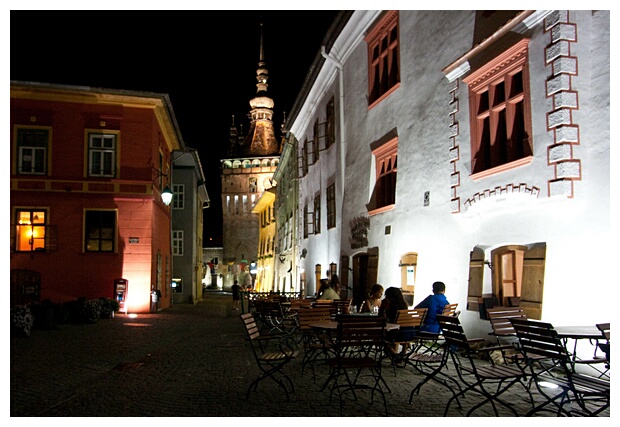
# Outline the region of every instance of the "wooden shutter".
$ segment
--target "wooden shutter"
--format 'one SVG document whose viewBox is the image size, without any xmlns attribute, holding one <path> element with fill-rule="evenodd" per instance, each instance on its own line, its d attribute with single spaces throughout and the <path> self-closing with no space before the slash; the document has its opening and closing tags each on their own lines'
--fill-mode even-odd
<svg viewBox="0 0 620 427">
<path fill-rule="evenodd" d="M 546 242 L 535 244 L 525 251 L 524 255 L 520 305 L 528 317 L 528 318 L 541 320 L 542 315 L 542 304 L 544 281 L 544 275 L 546 252 Z"/>
<path fill-rule="evenodd" d="M 478 247 L 475 247 L 470 253 L 469 274 L 468 289 L 467 302 L 466 309 L 472 311 L 479 311 L 478 304 L 479 298 L 482 298 L 484 270 L 484 250 Z"/>
<path fill-rule="evenodd" d="M 365 294 L 367 295 L 369 294 L 372 286 L 377 283 L 378 269 L 378 248 L 370 248 L 368 251 L 368 257 L 367 274 L 366 279 Z"/>
<path fill-rule="evenodd" d="M 341 291 L 344 295 L 348 295 L 349 282 L 348 280 L 349 274 L 348 276 L 349 270 L 349 257 L 343 254 L 340 259 L 340 268 L 339 277 L 340 281 Z"/>
</svg>

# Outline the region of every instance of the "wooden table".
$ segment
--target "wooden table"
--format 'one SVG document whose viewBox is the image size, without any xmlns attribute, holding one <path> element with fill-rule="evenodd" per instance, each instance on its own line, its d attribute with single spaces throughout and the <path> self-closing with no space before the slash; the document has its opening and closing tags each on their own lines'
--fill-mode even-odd
<svg viewBox="0 0 620 427">
<path fill-rule="evenodd" d="M 322 329 L 330 331 L 335 331 L 338 327 L 338 322 L 334 320 L 325 320 L 321 321 L 313 322 L 308 325 L 313 328 Z M 400 326 L 397 324 L 391 323 L 387 323 L 385 329 L 387 331 L 397 330 Z"/>
<path fill-rule="evenodd" d="M 581 339 L 594 339 L 598 340 L 603 338 L 602 332 L 594 325 L 590 325 L 586 326 L 556 326 L 554 327 L 561 339 L 572 339 L 576 340 Z"/>
<path fill-rule="evenodd" d="M 592 342 L 592 340 L 604 339 L 602 333 L 595 325 L 584 325 L 582 326 L 556 326 L 553 328 L 557 331 L 558 335 L 562 340 L 567 350 L 571 353 L 572 368 L 574 372 L 576 362 L 577 364 L 580 359 L 577 355 L 577 345 L 579 341 L 585 339 L 589 340 L 591 345 L 596 346 L 597 344 Z M 573 340 L 572 352 L 568 346 L 568 340 Z M 584 359 L 592 359 L 592 355 L 590 355 Z"/>
</svg>

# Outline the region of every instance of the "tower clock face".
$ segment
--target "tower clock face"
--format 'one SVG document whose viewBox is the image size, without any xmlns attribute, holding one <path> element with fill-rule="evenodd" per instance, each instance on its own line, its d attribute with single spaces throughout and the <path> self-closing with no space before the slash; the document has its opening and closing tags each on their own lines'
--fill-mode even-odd
<svg viewBox="0 0 620 427">
<path fill-rule="evenodd" d="M 268 189 L 270 189 L 272 187 L 272 183 L 270 177 L 269 179 L 268 177 L 264 179 L 263 184 L 265 190 Z"/>
</svg>

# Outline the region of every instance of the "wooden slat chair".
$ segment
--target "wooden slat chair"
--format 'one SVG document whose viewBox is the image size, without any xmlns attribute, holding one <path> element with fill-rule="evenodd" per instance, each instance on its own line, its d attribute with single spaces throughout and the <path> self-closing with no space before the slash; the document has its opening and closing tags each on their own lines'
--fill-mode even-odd
<svg viewBox="0 0 620 427">
<path fill-rule="evenodd" d="M 445 305 L 443 310 L 442 315 L 447 316 L 458 316 L 461 312 L 457 310 L 458 304 L 459 303 L 453 303 L 451 304 L 447 304 Z"/>
<path fill-rule="evenodd" d="M 407 362 L 407 354 L 415 351 L 419 346 L 420 341 L 417 337 L 420 328 L 426 315 L 428 309 L 424 308 L 420 309 L 411 308 L 413 309 L 406 309 L 398 310 L 395 321 L 399 325 L 399 329 L 393 332 L 387 334 L 388 345 L 386 347 L 386 355 L 391 361 L 392 366 L 405 367 Z M 398 351 L 399 346 L 403 347 L 401 352 Z"/>
<path fill-rule="evenodd" d="M 341 414 L 343 405 L 343 395 L 348 392 L 352 392 L 355 399 L 357 398 L 356 391 L 370 390 L 373 398 L 376 391 L 382 398 L 386 417 L 388 413 L 387 403 L 383 389 L 384 385 L 389 390 L 382 376 L 381 368 L 383 351 L 385 344 L 385 334 L 386 318 L 375 316 L 337 316 L 338 325 L 335 346 L 336 357 L 328 360 L 328 364 L 331 368 L 329 377 L 323 386 L 322 391 L 330 384 L 330 398 L 335 390 L 339 395 Z"/>
<path fill-rule="evenodd" d="M 607 370 L 606 370 L 605 374 L 609 371 L 610 367 L 610 323 L 601 323 L 596 325 L 599 330 L 601 331 L 603 338 L 598 344 L 598 346 L 605 355 L 606 362 L 605 366 Z"/>
<path fill-rule="evenodd" d="M 348 314 L 349 312 L 349 308 L 351 303 L 351 299 L 342 299 L 338 300 L 333 300 L 332 305 L 336 312 L 336 314 Z"/>
<path fill-rule="evenodd" d="M 538 391 L 545 398 L 543 402 L 529 411 L 528 416 L 544 411 L 554 412 L 557 416 L 564 415 L 570 416 L 575 415 L 595 416 L 610 407 L 610 381 L 579 373 L 573 371 L 571 356 L 552 324 L 534 320 L 512 319 L 511 321 L 515 329 L 521 349 L 526 359 Z M 560 375 L 538 370 L 533 367 L 542 358 L 548 360 L 549 364 L 561 370 Z"/>
<path fill-rule="evenodd" d="M 492 331 L 488 334 L 494 337 L 498 345 L 511 344 L 518 345 L 518 340 L 513 326 L 510 320 L 514 318 L 521 319 L 527 319 L 527 316 L 521 307 L 515 307 L 495 306 L 497 307 L 487 308 L 487 319 L 489 320 Z M 522 354 L 516 350 L 513 354 L 501 352 L 503 363 L 515 362 L 519 362 Z"/>
<path fill-rule="evenodd" d="M 445 353 L 450 356 L 456 373 L 459 379 L 465 387 L 449 399 L 444 410 L 444 416 L 446 416 L 453 401 L 471 391 L 480 395 L 485 398 L 469 409 L 466 416 L 470 416 L 475 410 L 488 403 L 492 405 L 495 416 L 499 416 L 498 409 L 496 403 L 510 411 L 515 416 L 519 416 L 513 406 L 499 397 L 515 385 L 520 385 L 527 394 L 533 404 L 533 400 L 528 388 L 523 382 L 526 378 L 525 372 L 517 366 L 508 366 L 483 363 L 476 356 L 478 351 L 492 351 L 512 348 L 512 346 L 495 346 L 476 350 L 471 346 L 475 342 L 481 342 L 481 339 L 468 340 L 457 316 L 437 316 L 445 339 Z"/>
<path fill-rule="evenodd" d="M 291 347 L 288 338 L 288 334 L 283 334 L 261 335 L 255 319 L 253 313 L 247 313 L 240 316 L 245 325 L 249 342 L 258 367 L 261 372 L 259 376 L 249 385 L 246 397 L 247 401 L 252 390 L 256 391 L 259 383 L 262 379 L 270 378 L 278 384 L 286 393 L 287 400 L 289 400 L 289 390 L 286 385 L 290 385 L 290 392 L 294 393 L 295 389 L 293 383 L 289 377 L 283 372 L 283 368 L 297 356 L 298 352 Z M 276 348 L 272 349 L 272 345 L 275 341 Z"/>
<path fill-rule="evenodd" d="M 420 331 L 418 337 L 420 349 L 423 348 L 424 352 L 433 353 L 439 353 L 439 350 L 442 346 L 444 341 L 443 337 L 441 333 L 438 334 L 430 332 L 424 331 Z M 460 311 L 458 309 L 458 303 L 452 303 L 450 304 L 446 304 L 443 309 L 442 315 L 447 316 L 453 316 L 457 317 L 460 315 Z"/>
<path fill-rule="evenodd" d="M 489 320 L 492 330 L 491 334 L 496 338 L 498 344 L 517 341 L 516 333 L 510 319 L 514 318 L 523 319 L 527 319 L 527 316 L 521 307 L 509 307 L 497 306 L 487 309 L 487 317 Z"/>
<path fill-rule="evenodd" d="M 286 315 L 281 305 L 280 301 L 272 300 L 256 300 L 254 304 L 255 309 L 253 313 L 261 324 L 263 330 L 267 330 L 268 333 L 281 332 L 286 332 L 292 334 L 295 330 L 297 326 L 297 322 L 296 315 L 292 317 Z"/>
<path fill-rule="evenodd" d="M 316 308 L 300 308 L 298 311 L 299 331 L 301 332 L 301 343 L 304 350 L 304 354 L 301 364 L 302 369 L 301 373 L 303 374 L 306 366 L 310 366 L 312 370 L 314 380 L 315 376 L 314 364 L 318 361 L 324 361 L 333 355 L 333 343 L 330 336 L 326 332 L 320 331 L 310 326 L 314 322 L 330 320 L 331 314 L 331 307 L 318 307 Z"/>
</svg>

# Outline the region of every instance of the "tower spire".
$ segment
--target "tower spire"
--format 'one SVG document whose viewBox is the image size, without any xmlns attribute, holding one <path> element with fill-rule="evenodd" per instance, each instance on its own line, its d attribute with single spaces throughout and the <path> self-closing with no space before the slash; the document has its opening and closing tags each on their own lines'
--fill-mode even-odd
<svg viewBox="0 0 620 427">
<path fill-rule="evenodd" d="M 278 153 L 278 144 L 276 140 L 272 122 L 274 101 L 267 95 L 268 81 L 268 72 L 265 60 L 264 48 L 263 24 L 261 20 L 260 27 L 259 60 L 256 72 L 256 85 L 257 89 L 255 97 L 249 101 L 251 107 L 250 114 L 251 123 L 249 131 L 243 143 L 242 151 L 247 155 L 270 155 Z"/>
<path fill-rule="evenodd" d="M 260 62 L 264 62 L 263 40 L 263 24 L 261 20 L 260 27 L 260 51 L 259 60 Z"/>
</svg>

